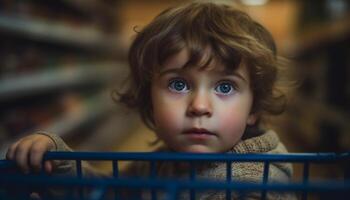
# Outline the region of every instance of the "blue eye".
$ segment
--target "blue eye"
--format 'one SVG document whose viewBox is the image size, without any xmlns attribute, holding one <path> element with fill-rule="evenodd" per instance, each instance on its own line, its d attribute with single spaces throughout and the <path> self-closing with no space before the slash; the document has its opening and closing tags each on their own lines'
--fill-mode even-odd
<svg viewBox="0 0 350 200">
<path fill-rule="evenodd" d="M 224 82 L 219 84 L 215 87 L 215 91 L 220 94 L 227 95 L 231 94 L 233 92 L 234 88 L 232 84 L 228 82 Z"/>
<path fill-rule="evenodd" d="M 189 90 L 187 89 L 189 89 L 187 84 L 184 80 L 178 79 L 173 79 L 175 80 L 171 80 L 169 85 L 168 87 L 171 91 L 178 92 L 185 92 Z"/>
</svg>

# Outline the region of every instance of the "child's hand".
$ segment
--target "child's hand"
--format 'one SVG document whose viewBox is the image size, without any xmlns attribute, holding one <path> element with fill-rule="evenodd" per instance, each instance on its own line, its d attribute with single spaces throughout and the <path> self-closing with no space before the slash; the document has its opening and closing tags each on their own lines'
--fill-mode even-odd
<svg viewBox="0 0 350 200">
<path fill-rule="evenodd" d="M 45 152 L 55 149 L 55 144 L 53 140 L 49 137 L 44 135 L 38 134 L 32 134 L 34 135 L 27 136 L 21 139 L 10 146 L 5 157 L 9 160 L 14 160 L 19 167 L 24 173 L 28 173 L 32 170 L 39 172 L 41 168 L 43 156 Z M 46 172 L 51 173 L 53 165 L 51 161 L 45 161 L 44 168 Z"/>
</svg>

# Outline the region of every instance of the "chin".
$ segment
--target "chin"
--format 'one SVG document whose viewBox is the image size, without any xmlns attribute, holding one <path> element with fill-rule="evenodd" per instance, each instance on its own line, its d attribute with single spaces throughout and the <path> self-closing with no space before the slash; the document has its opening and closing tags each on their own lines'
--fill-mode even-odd
<svg viewBox="0 0 350 200">
<path fill-rule="evenodd" d="M 192 153 L 215 153 L 216 151 L 206 146 L 200 145 L 195 145 L 188 147 L 181 152 Z"/>
</svg>

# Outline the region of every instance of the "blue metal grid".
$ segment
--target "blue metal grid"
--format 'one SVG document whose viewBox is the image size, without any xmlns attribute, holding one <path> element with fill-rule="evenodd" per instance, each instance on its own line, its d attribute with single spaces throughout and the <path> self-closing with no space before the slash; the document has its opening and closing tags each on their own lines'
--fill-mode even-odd
<svg viewBox="0 0 350 200">
<path fill-rule="evenodd" d="M 196 192 L 200 191 L 213 190 L 226 191 L 226 199 L 231 199 L 232 192 L 239 192 L 243 199 L 246 192 L 257 191 L 261 192 L 261 198 L 265 200 L 267 191 L 286 192 L 296 192 L 301 194 L 301 199 L 307 199 L 309 193 L 318 194 L 324 199 L 330 197 L 338 199 L 347 199 L 350 194 L 350 178 L 349 174 L 350 158 L 350 152 L 342 153 L 338 154 L 334 153 L 301 153 L 279 154 L 200 154 L 178 153 L 124 153 L 106 152 L 102 153 L 98 152 L 49 152 L 44 155 L 44 160 L 74 160 L 76 164 L 77 177 L 58 177 L 46 175 L 43 171 L 42 173 L 25 175 L 18 172 L 14 162 L 5 160 L 0 160 L 0 199 L 30 199 L 29 194 L 33 191 L 40 191 L 41 199 L 52 199 L 52 196 L 47 196 L 46 188 L 53 187 L 59 187 L 68 191 L 61 199 L 100 199 L 111 198 L 107 194 L 107 190 L 112 190 L 114 194 L 112 199 L 124 199 L 119 195 L 121 188 L 149 190 L 151 198 L 153 200 L 159 199 L 156 192 L 161 190 L 165 194 L 162 199 L 174 200 L 179 198 L 179 191 L 189 191 L 191 200 L 196 198 Z M 303 176 L 302 181 L 298 182 L 284 183 L 268 183 L 269 167 L 271 162 L 278 162 L 299 163 L 303 165 Z M 264 171 L 262 183 L 248 183 L 238 182 L 231 180 L 233 162 L 260 162 L 264 163 Z M 156 176 L 156 161 L 177 161 L 188 162 L 190 166 L 189 180 L 183 180 L 167 179 Z M 204 180 L 196 180 L 195 162 L 221 162 L 226 163 L 226 181 Z M 321 165 L 330 163 L 339 164 L 344 171 L 344 176 L 343 180 L 327 180 L 315 182 L 310 180 L 309 175 L 310 164 L 314 164 Z M 104 161 L 108 161 L 112 162 L 113 170 L 113 177 L 107 178 L 88 178 L 83 176 L 81 165 L 82 160 Z M 127 178 L 119 176 L 119 161 L 145 161 L 150 163 L 150 176 L 147 178 Z M 141 199 L 140 193 L 135 192 L 133 199 Z M 89 193 L 84 192 L 88 187 Z"/>
</svg>

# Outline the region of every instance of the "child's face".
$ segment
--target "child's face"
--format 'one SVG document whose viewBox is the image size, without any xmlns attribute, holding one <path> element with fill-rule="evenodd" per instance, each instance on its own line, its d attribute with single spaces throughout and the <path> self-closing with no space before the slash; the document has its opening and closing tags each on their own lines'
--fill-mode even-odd
<svg viewBox="0 0 350 200">
<path fill-rule="evenodd" d="M 160 73 L 153 76 L 151 92 L 154 118 L 158 137 L 164 141 L 167 146 L 176 151 L 181 152 L 224 152 L 232 148 L 241 138 L 247 124 L 255 124 L 255 115 L 250 114 L 253 98 L 249 82 L 249 77 L 246 67 L 241 66 L 231 74 L 225 72 L 223 65 L 212 62 L 207 69 L 201 69 L 197 67 L 192 67 L 182 68 L 188 60 L 188 54 L 186 50 L 182 50 L 181 52 L 167 60 Z"/>
</svg>

